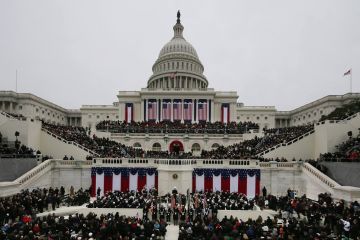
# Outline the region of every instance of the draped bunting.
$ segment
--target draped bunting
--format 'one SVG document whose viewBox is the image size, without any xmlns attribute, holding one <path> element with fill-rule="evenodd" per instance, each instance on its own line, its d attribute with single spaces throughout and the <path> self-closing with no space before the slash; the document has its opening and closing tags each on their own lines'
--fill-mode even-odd
<svg viewBox="0 0 360 240">
<path fill-rule="evenodd" d="M 91 170 L 91 195 L 96 196 L 98 187 L 101 189 L 100 196 L 107 192 L 114 191 L 120 191 L 124 192 L 134 190 L 140 190 L 144 188 L 150 189 L 153 187 L 158 188 L 158 172 L 156 168 L 130 168 L 108 167 L 93 167 Z"/>
<path fill-rule="evenodd" d="M 223 103 L 221 106 L 221 122 L 227 124 L 230 122 L 230 107 L 228 103 Z"/>
<path fill-rule="evenodd" d="M 255 197 L 255 196 L 260 194 L 260 169 L 201 169 L 195 168 L 193 171 L 193 179 L 192 188 L 193 192 L 198 191 L 206 191 L 211 192 L 215 191 L 234 192 L 239 192 L 244 194 L 251 198 Z"/>
</svg>

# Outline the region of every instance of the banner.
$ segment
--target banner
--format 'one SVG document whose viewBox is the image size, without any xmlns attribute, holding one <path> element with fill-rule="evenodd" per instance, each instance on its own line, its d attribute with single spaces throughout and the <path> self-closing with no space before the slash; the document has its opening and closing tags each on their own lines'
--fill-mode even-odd
<svg viewBox="0 0 360 240">
<path fill-rule="evenodd" d="M 207 108 L 208 108 L 207 105 L 207 100 L 199 100 L 198 103 L 198 121 L 207 121 L 207 111 L 208 113 Z"/>
<path fill-rule="evenodd" d="M 148 116 L 148 120 L 157 120 L 157 103 L 155 99 L 150 99 L 148 102 L 148 107 L 147 112 Z"/>
<path fill-rule="evenodd" d="M 230 108 L 228 103 L 224 103 L 223 105 L 222 103 L 221 110 L 221 122 L 227 124 L 230 122 Z"/>
<path fill-rule="evenodd" d="M 97 195 L 97 191 L 100 187 L 100 196 L 103 196 L 106 192 L 119 191 L 125 192 L 134 190 L 135 191 L 140 191 L 144 188 L 148 189 L 148 190 L 154 187 L 157 189 L 158 187 L 158 173 L 156 168 L 127 168 L 93 167 L 91 170 L 91 177 L 92 181 L 91 190 L 91 194 L 93 197 Z"/>
<path fill-rule="evenodd" d="M 193 174 L 193 192 L 200 191 L 213 192 L 217 191 L 230 192 L 237 192 L 242 193 L 246 195 L 250 198 L 254 198 L 255 196 L 260 194 L 260 169 L 194 169 Z"/>
<path fill-rule="evenodd" d="M 126 103 L 125 106 L 125 122 L 128 123 L 132 123 L 130 122 L 134 121 L 133 116 L 133 103 Z"/>
</svg>

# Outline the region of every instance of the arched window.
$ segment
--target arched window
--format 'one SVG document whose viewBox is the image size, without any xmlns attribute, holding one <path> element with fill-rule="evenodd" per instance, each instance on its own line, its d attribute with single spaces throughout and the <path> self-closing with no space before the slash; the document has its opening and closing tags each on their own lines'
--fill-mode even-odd
<svg viewBox="0 0 360 240">
<path fill-rule="evenodd" d="M 198 143 L 194 143 L 191 148 L 192 151 L 195 152 L 199 152 L 201 149 L 199 144 Z"/>
<path fill-rule="evenodd" d="M 217 149 L 220 145 L 218 143 L 214 143 L 211 147 L 213 149 Z"/>
<path fill-rule="evenodd" d="M 133 144 L 133 147 L 136 148 L 141 148 L 141 144 L 137 142 Z"/>
<path fill-rule="evenodd" d="M 161 151 L 161 147 L 160 143 L 154 143 L 152 147 L 152 151 Z"/>
</svg>

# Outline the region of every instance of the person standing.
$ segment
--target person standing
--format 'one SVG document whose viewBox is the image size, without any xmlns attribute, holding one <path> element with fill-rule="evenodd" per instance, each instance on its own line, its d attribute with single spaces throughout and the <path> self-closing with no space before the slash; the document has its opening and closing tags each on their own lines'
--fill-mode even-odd
<svg viewBox="0 0 360 240">
<path fill-rule="evenodd" d="M 97 192 L 97 197 L 99 198 L 101 194 L 101 189 L 102 188 L 98 187 Z"/>
<path fill-rule="evenodd" d="M 264 197 L 268 196 L 267 195 L 267 190 L 265 186 L 264 186 L 262 190 L 263 196 Z"/>
</svg>

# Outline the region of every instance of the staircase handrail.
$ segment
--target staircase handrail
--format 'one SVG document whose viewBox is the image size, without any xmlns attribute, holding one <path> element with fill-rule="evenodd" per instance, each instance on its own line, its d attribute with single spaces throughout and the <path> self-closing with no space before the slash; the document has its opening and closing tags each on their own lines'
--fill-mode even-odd
<svg viewBox="0 0 360 240">
<path fill-rule="evenodd" d="M 42 127 L 41 130 L 54 137 L 58 139 L 59 140 L 63 141 L 64 143 L 71 144 L 84 150 L 97 157 L 101 156 L 95 152 L 94 151 L 89 149 L 78 143 L 73 141 L 69 141 L 50 131 L 45 128 Z"/>
<path fill-rule="evenodd" d="M 358 112 L 354 114 L 349 116 L 346 118 L 338 120 L 333 120 L 329 119 L 317 122 L 316 125 L 321 125 L 326 123 L 324 122 L 335 123 L 345 123 L 350 120 L 354 118 L 359 115 L 360 115 L 360 112 Z"/>
<path fill-rule="evenodd" d="M 311 174 L 322 182 L 328 186 L 332 188 L 341 186 L 341 185 L 319 170 L 310 164 L 309 163 L 305 163 L 301 166 L 303 166 L 303 170 L 305 170 Z"/>
<path fill-rule="evenodd" d="M 266 153 L 270 152 L 282 146 L 287 146 L 295 142 L 300 140 L 305 137 L 314 133 L 315 131 L 315 129 L 311 129 L 313 130 L 308 131 L 305 133 L 296 138 L 295 138 L 284 143 L 280 143 L 269 148 L 255 155 L 259 156 L 263 156 Z"/>
</svg>

